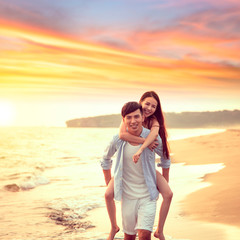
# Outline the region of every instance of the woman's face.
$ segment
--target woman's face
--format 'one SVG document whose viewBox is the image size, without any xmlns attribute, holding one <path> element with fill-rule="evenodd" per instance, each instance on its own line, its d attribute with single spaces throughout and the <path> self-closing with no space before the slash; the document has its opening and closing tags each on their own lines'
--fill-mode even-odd
<svg viewBox="0 0 240 240">
<path fill-rule="evenodd" d="M 143 115 L 146 117 L 148 117 L 152 115 L 156 110 L 157 106 L 157 102 L 155 98 L 151 97 L 148 97 L 144 99 L 141 103 L 143 111 Z"/>
</svg>

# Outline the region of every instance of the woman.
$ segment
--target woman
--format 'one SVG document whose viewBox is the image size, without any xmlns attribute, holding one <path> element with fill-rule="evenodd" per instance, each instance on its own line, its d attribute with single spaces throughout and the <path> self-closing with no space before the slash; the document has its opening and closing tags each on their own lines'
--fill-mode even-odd
<svg viewBox="0 0 240 240">
<path fill-rule="evenodd" d="M 159 133 L 162 140 L 163 150 L 163 154 L 168 160 L 169 156 L 169 152 L 167 142 L 167 137 L 164 119 L 159 98 L 157 94 L 153 91 L 149 91 L 144 93 L 140 99 L 139 103 L 142 105 L 144 119 L 143 126 L 151 130 L 150 133 L 146 139 L 129 134 L 123 122 L 121 123 L 119 136 L 123 140 L 133 142 L 142 145 L 138 151 L 133 157 L 133 161 L 136 162 L 138 161 L 143 150 L 147 147 L 153 151 L 156 146 L 155 140 Z M 169 169 L 163 169 L 163 175 L 160 174 L 160 172 L 156 171 L 156 177 L 157 187 L 159 191 L 163 198 L 162 204 L 160 209 L 158 225 L 156 230 L 154 234 L 155 237 L 161 240 L 165 240 L 163 230 L 165 222 L 169 209 L 172 197 L 172 192 L 168 184 L 168 173 Z M 114 199 L 114 182 L 113 177 L 108 185 L 107 189 L 105 193 L 105 199 L 108 212 L 111 224 L 111 230 L 109 235 L 108 240 L 113 240 L 115 235 L 119 230 L 116 220 L 116 209 Z"/>
</svg>

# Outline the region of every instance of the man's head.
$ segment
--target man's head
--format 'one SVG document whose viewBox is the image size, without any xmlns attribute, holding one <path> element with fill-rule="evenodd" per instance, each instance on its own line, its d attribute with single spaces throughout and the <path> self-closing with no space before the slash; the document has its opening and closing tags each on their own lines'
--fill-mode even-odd
<svg viewBox="0 0 240 240">
<path fill-rule="evenodd" d="M 121 112 L 123 120 L 125 124 L 128 129 L 128 132 L 134 135 L 140 135 L 140 134 L 142 130 L 143 115 L 142 114 L 142 108 L 140 104 L 136 102 L 129 102 L 125 104 L 124 105 Z"/>
</svg>

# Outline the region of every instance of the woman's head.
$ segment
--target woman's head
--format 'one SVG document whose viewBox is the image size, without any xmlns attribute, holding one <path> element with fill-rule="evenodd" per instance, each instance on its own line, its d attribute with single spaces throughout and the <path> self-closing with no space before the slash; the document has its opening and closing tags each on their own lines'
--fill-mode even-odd
<svg viewBox="0 0 240 240">
<path fill-rule="evenodd" d="M 140 99 L 139 103 L 142 105 L 143 113 L 146 118 L 147 118 L 153 115 L 160 114 L 161 114 L 161 106 L 159 98 L 157 94 L 153 91 L 147 91 L 149 92 L 145 92 Z"/>
</svg>

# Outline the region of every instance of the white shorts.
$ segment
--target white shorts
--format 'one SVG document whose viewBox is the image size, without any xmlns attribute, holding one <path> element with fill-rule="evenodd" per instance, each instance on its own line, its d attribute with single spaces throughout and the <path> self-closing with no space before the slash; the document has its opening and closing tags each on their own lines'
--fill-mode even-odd
<svg viewBox="0 0 240 240">
<path fill-rule="evenodd" d="M 138 229 L 148 230 L 148 231 L 152 232 L 155 217 L 156 209 L 156 200 L 152 200 L 148 197 L 137 199 L 129 199 L 123 196 L 122 201 L 122 220 L 123 232 L 129 235 L 134 235 L 136 234 Z"/>
</svg>

